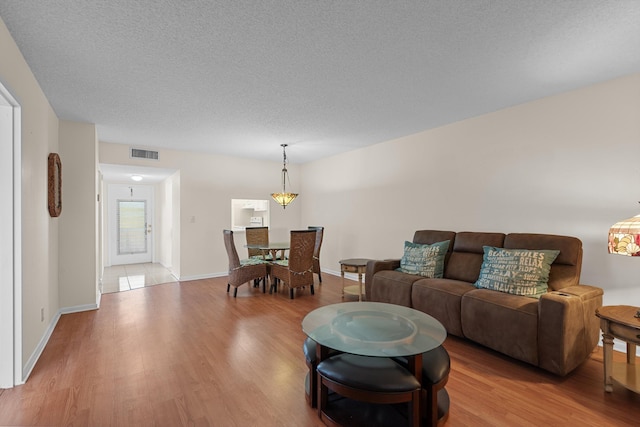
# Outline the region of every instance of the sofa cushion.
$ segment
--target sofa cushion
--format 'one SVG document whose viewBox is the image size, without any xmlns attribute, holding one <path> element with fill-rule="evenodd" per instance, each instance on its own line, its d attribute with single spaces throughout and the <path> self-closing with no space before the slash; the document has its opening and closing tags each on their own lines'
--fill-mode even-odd
<svg viewBox="0 0 640 427">
<path fill-rule="evenodd" d="M 553 262 L 559 254 L 559 250 L 543 250 L 509 249 L 485 246 L 483 261 L 479 278 L 475 283 L 475 287 L 488 289 L 535 298 L 547 292 L 549 273 Z"/>
<path fill-rule="evenodd" d="M 502 247 L 506 235 L 502 233 L 474 232 L 459 232 L 453 242 L 453 249 L 445 266 L 444 278 L 453 279 L 473 283 L 478 279 L 484 255 L 483 246 L 489 246 Z"/>
<path fill-rule="evenodd" d="M 411 303 L 413 308 L 429 314 L 440 322 L 445 328 L 448 334 L 464 337 L 461 324 L 461 298 L 465 293 L 475 289 L 472 283 L 448 279 L 432 279 L 424 278 L 414 282 L 411 294 Z"/>
<path fill-rule="evenodd" d="M 412 307 L 411 302 L 411 298 L 412 286 L 415 281 L 420 280 L 422 276 L 408 274 L 392 270 L 383 270 L 376 273 L 372 280 L 370 294 L 367 294 L 367 301 L 382 302 L 402 305 L 408 307 Z"/>
<path fill-rule="evenodd" d="M 461 320 L 464 336 L 478 343 L 520 360 L 536 365 L 538 364 L 538 308 L 539 300 L 485 289 L 474 289 L 462 295 L 461 310 Z"/>
<path fill-rule="evenodd" d="M 453 243 L 455 239 L 457 233 L 452 231 L 430 230 L 417 230 L 414 234 L 413 239 L 413 243 L 424 244 L 431 244 L 448 240 Z M 449 245 L 449 251 L 452 251 L 453 244 Z"/>
<path fill-rule="evenodd" d="M 547 249 L 559 250 L 560 253 L 554 262 L 551 268 L 548 285 L 550 290 L 560 290 L 566 287 L 578 285 L 581 271 L 582 259 L 582 242 L 576 237 L 545 234 L 525 233 L 510 233 L 505 238 L 504 245 L 494 245 L 506 248 Z"/>
<path fill-rule="evenodd" d="M 419 276 L 440 278 L 443 276 L 445 256 L 449 246 L 450 241 L 444 241 L 431 244 L 416 244 L 405 240 L 404 249 L 404 254 L 400 262 L 400 266 L 397 270 L 403 273 L 421 275 Z"/>
</svg>

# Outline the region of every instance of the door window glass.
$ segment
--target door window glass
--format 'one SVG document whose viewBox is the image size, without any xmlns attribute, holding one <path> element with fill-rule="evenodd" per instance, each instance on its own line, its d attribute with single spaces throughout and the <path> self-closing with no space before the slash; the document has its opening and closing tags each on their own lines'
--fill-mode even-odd
<svg viewBox="0 0 640 427">
<path fill-rule="evenodd" d="M 146 201 L 122 200 L 118 200 L 117 222 L 118 230 L 118 255 L 143 253 L 147 252 Z"/>
</svg>

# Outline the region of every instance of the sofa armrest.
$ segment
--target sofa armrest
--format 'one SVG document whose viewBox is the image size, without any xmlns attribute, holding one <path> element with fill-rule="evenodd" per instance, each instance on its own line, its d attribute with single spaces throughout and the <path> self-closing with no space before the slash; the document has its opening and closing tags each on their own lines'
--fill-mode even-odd
<svg viewBox="0 0 640 427">
<path fill-rule="evenodd" d="M 563 288 L 557 291 L 551 292 L 552 293 L 565 294 L 580 297 L 582 301 L 587 301 L 595 298 L 602 297 L 603 291 L 601 288 L 593 286 L 581 284 L 582 285 L 576 285 Z"/>
<path fill-rule="evenodd" d="M 599 329 L 599 323 L 594 311 L 602 305 L 603 290 L 594 286 L 582 285 L 576 285 L 543 294 L 540 298 L 538 312 L 538 349 L 539 367 L 560 375 L 565 375 L 582 363 L 590 354 L 598 343 Z"/>
<path fill-rule="evenodd" d="M 389 259 L 385 260 L 372 260 L 368 261 L 365 273 L 365 295 L 371 295 L 371 286 L 373 278 L 373 275 L 379 271 L 386 270 L 394 270 L 400 267 L 400 259 Z"/>
</svg>

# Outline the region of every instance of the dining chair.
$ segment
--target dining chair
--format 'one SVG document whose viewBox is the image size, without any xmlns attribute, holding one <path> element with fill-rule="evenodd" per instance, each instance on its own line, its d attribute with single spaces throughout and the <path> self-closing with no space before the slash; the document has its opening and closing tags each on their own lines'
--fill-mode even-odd
<svg viewBox="0 0 640 427">
<path fill-rule="evenodd" d="M 269 234 L 267 226 L 261 226 L 259 227 L 246 227 L 245 232 L 247 245 L 269 245 Z M 254 258 L 269 259 L 272 257 L 260 249 L 248 248 L 248 258 Z"/>
<path fill-rule="evenodd" d="M 288 259 L 278 260 L 274 260 L 271 266 L 272 289 L 277 288 L 277 283 L 280 281 L 286 284 L 289 288 L 290 294 L 290 298 L 294 299 L 294 289 L 310 286 L 310 291 L 312 295 L 314 294 L 313 259 L 314 248 L 316 239 L 316 230 L 292 230 L 290 233 L 290 246 Z"/>
<path fill-rule="evenodd" d="M 233 231 L 224 229 L 223 233 L 225 246 L 229 261 L 228 276 L 227 293 L 232 285 L 234 288 L 234 299 L 237 295 L 237 288 L 241 285 L 250 281 L 263 280 L 263 293 L 266 293 L 266 280 L 268 273 L 268 269 L 269 263 L 259 258 L 251 258 L 240 260 L 235 245 L 233 235 Z"/>
<path fill-rule="evenodd" d="M 313 272 L 318 275 L 319 281 L 321 284 L 322 280 L 320 266 L 320 251 L 322 244 L 323 238 L 323 234 L 324 226 L 308 226 L 308 230 L 316 230 L 316 238 L 314 250 L 313 261 Z"/>
</svg>

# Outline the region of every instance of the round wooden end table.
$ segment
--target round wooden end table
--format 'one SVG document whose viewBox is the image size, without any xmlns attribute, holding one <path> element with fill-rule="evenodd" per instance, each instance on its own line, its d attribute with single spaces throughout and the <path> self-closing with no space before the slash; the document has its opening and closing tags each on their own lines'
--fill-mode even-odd
<svg viewBox="0 0 640 427">
<path fill-rule="evenodd" d="M 367 263 L 370 259 L 358 258 L 348 259 L 340 260 L 339 262 L 341 266 L 342 288 L 342 298 L 344 299 L 344 294 L 357 295 L 360 302 L 365 295 L 365 291 L 363 287 L 362 276 L 365 272 Z M 358 285 L 353 285 L 345 286 L 345 272 L 354 273 L 358 273 Z"/>
<path fill-rule="evenodd" d="M 640 371 L 636 364 L 636 344 L 640 345 L 640 309 L 636 307 L 623 305 L 604 306 L 597 309 L 596 314 L 600 319 L 603 336 L 604 387 L 606 392 L 611 392 L 613 388 L 613 381 L 636 393 L 640 393 Z M 626 342 L 626 363 L 613 362 L 613 338 L 617 338 Z"/>
</svg>

